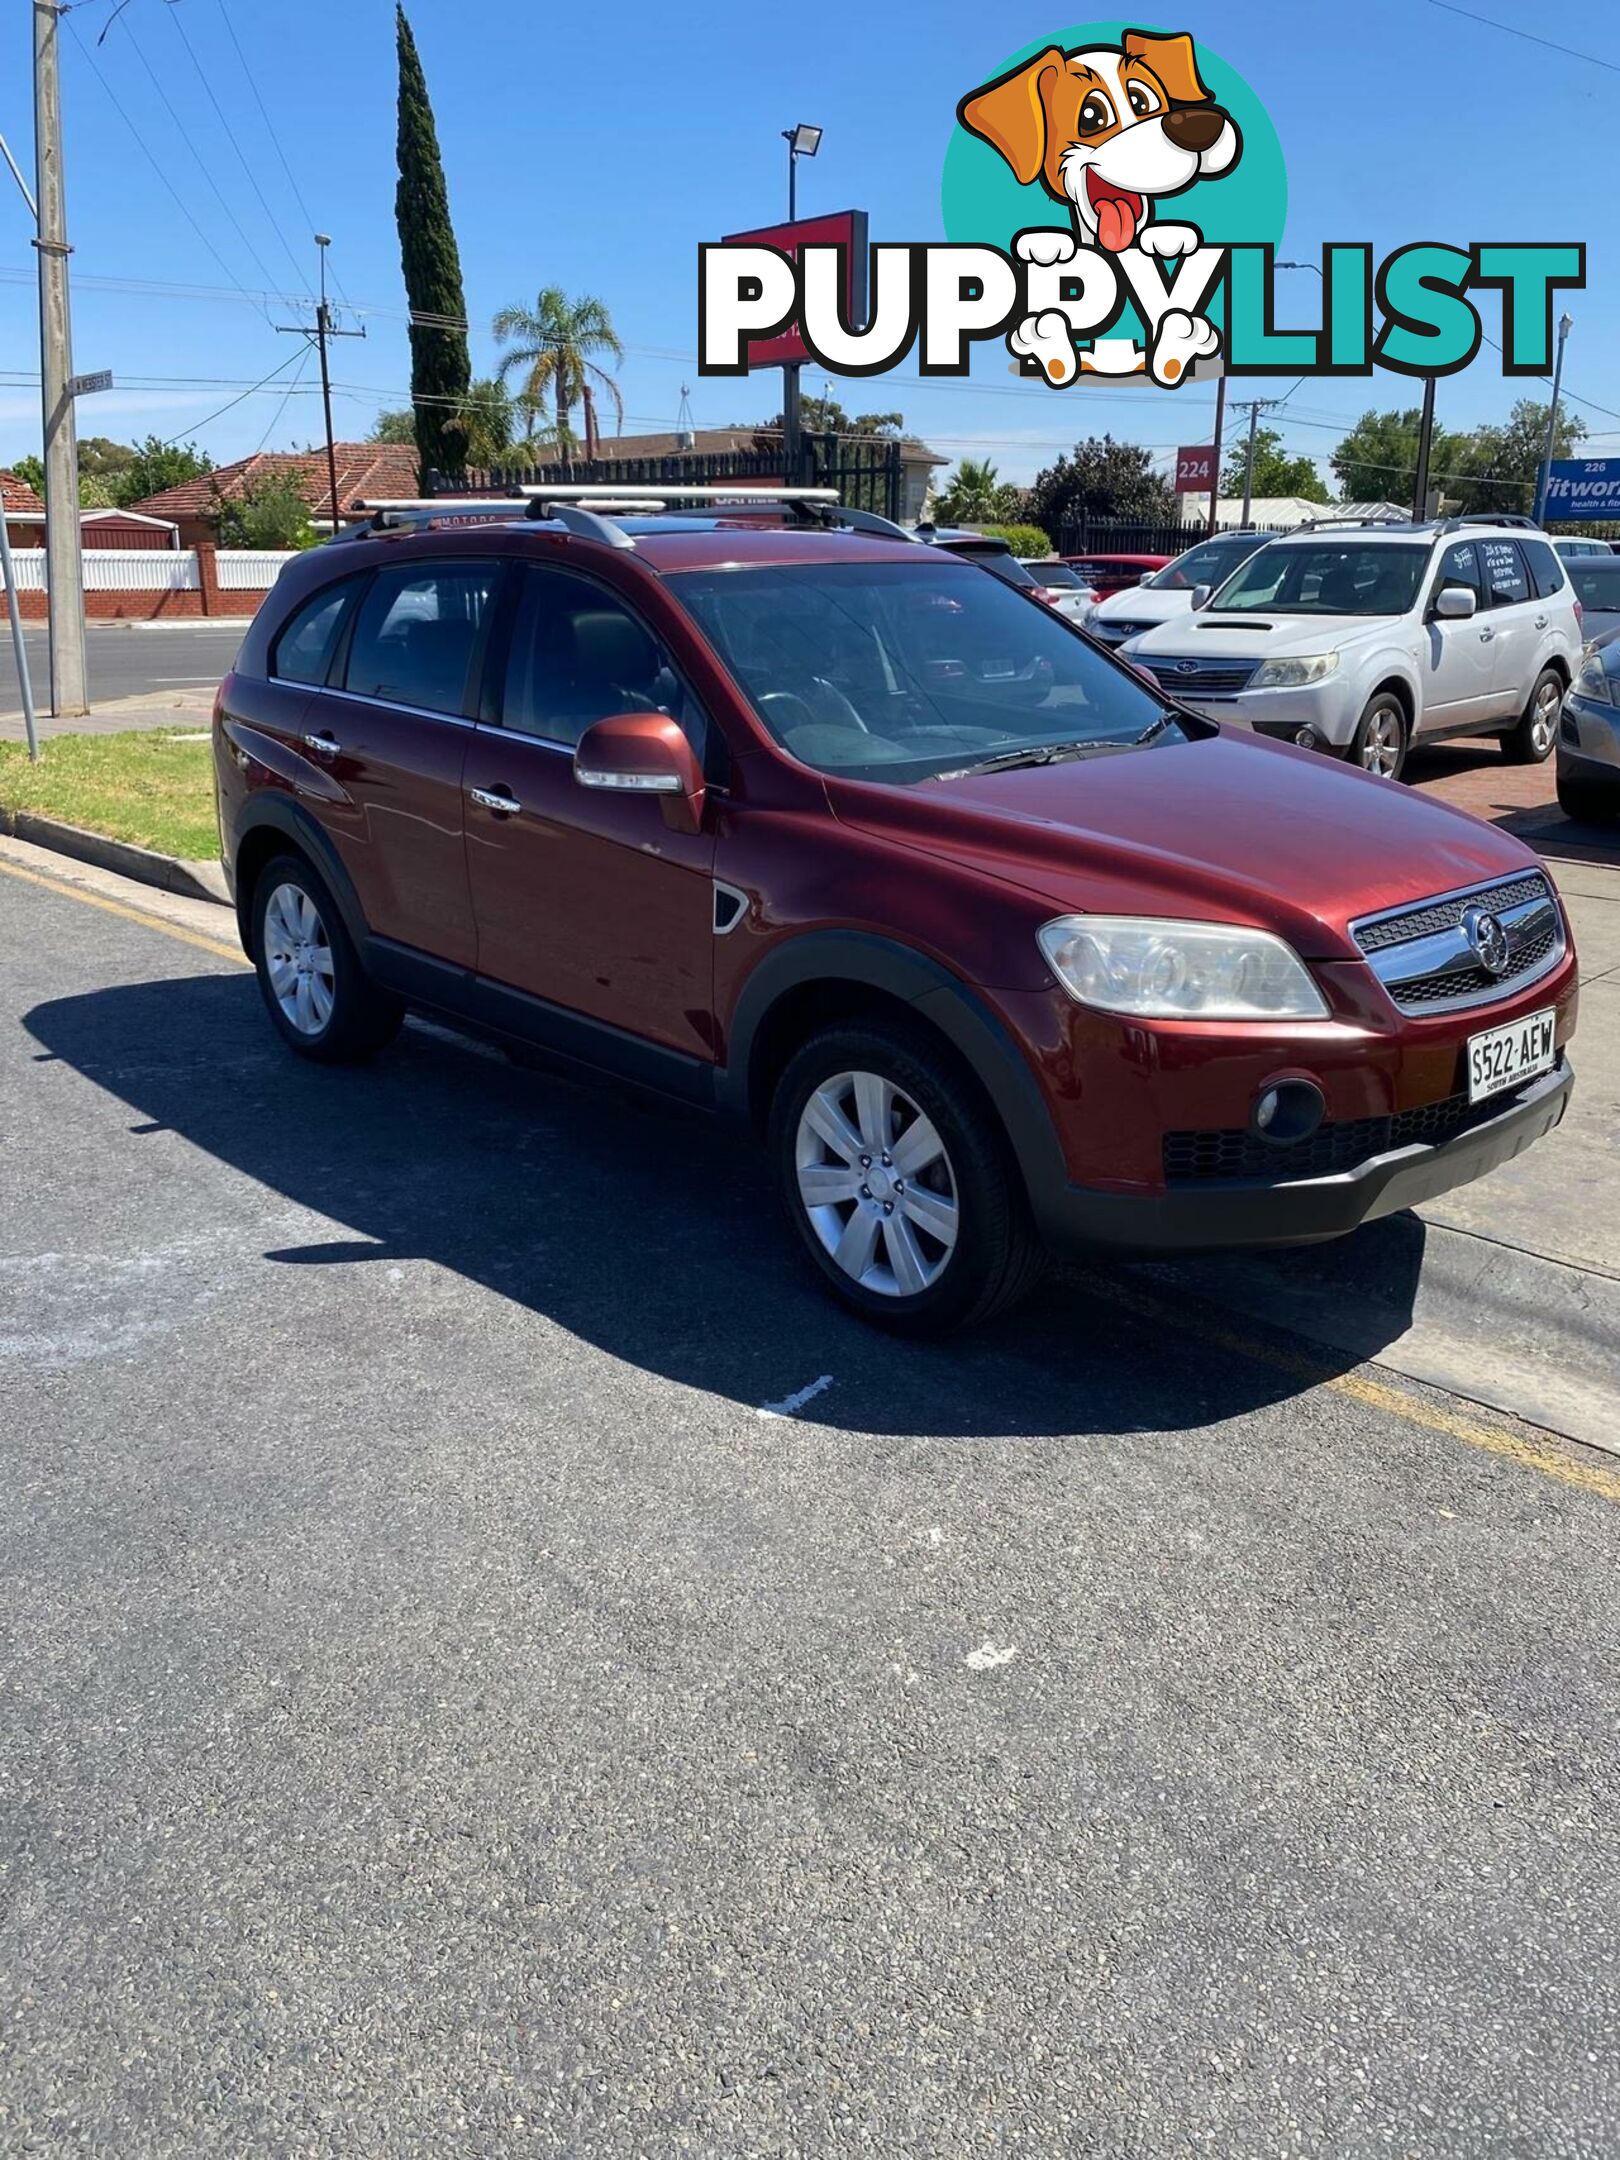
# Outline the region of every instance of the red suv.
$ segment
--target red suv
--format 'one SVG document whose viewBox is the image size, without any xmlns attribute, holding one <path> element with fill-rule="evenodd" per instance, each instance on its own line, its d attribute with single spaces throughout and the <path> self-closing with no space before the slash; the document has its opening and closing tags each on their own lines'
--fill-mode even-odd
<svg viewBox="0 0 1620 2160">
<path fill-rule="evenodd" d="M 215 736 L 224 855 L 271 1021 L 294 1051 L 328 1061 L 375 1053 L 414 1006 L 713 1109 L 766 1136 L 792 1224 L 828 1284 L 865 1317 L 917 1333 L 985 1318 L 1029 1285 L 1050 1247 L 1127 1255 L 1317 1241 L 1438 1193 L 1515 1155 L 1560 1121 L 1568 1097 L 1577 964 L 1561 904 L 1537 858 L 1504 832 L 1376 778 L 1185 712 L 1037 601 L 947 552 L 810 512 L 601 515 L 575 501 L 472 526 L 399 510 L 295 560 L 258 616 L 216 701 Z"/>
</svg>

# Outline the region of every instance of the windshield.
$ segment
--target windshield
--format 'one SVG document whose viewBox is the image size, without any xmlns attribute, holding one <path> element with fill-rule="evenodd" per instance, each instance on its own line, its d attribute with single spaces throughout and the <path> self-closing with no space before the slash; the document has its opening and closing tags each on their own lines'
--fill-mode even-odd
<svg viewBox="0 0 1620 2160">
<path fill-rule="evenodd" d="M 1362 543 L 1347 539 L 1303 544 L 1264 545 L 1237 570 L 1209 603 L 1207 614 L 1270 610 L 1293 614 L 1351 616 L 1403 615 L 1413 604 L 1429 558 L 1428 546 Z"/>
<path fill-rule="evenodd" d="M 667 579 L 719 653 L 766 728 L 794 757 L 819 770 L 872 779 L 914 782 L 1046 747 L 1079 746 L 1082 753 L 1185 740 L 1200 731 L 1196 722 L 1179 720 L 1141 680 L 1112 662 L 1054 611 L 930 550 L 921 561 L 759 566 L 677 573 Z"/>
<path fill-rule="evenodd" d="M 1190 549 L 1147 581 L 1152 589 L 1189 590 L 1200 584 L 1215 587 L 1263 543 L 1260 535 L 1245 535 L 1240 538 L 1216 538 Z"/>
<path fill-rule="evenodd" d="M 1565 559 L 1564 568 L 1578 599 L 1585 610 L 1620 611 L 1620 558 L 1576 557 Z"/>
</svg>

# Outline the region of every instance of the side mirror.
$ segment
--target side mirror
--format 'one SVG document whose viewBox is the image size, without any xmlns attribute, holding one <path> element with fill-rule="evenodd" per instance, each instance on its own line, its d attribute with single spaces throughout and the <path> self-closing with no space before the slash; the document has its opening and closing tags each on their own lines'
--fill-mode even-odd
<svg viewBox="0 0 1620 2160">
<path fill-rule="evenodd" d="M 1151 570 L 1141 572 L 1137 581 L 1139 586 L 1147 586 L 1158 573 Z"/>
<path fill-rule="evenodd" d="M 593 724 L 581 735 L 574 754 L 575 781 L 585 788 L 662 796 L 665 823 L 675 830 L 695 833 L 701 828 L 706 791 L 702 770 L 686 734 L 670 716 L 651 711 L 612 715 Z"/>
<path fill-rule="evenodd" d="M 1194 610 L 1203 608 L 1208 602 L 1212 594 L 1213 587 L 1206 583 L 1202 583 L 1194 586 L 1192 593 L 1191 605 Z"/>
<path fill-rule="evenodd" d="M 1433 605 L 1433 614 L 1438 618 L 1450 620 L 1466 620 L 1475 614 L 1477 605 L 1476 594 L 1472 589 L 1458 585 L 1446 585 L 1436 595 Z"/>
</svg>

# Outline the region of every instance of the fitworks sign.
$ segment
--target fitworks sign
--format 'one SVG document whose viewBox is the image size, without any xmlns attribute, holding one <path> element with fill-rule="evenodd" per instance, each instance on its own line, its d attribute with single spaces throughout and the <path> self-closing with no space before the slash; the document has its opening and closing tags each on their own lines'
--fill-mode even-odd
<svg viewBox="0 0 1620 2160">
<path fill-rule="evenodd" d="M 1544 513 L 1548 520 L 1569 521 L 1591 520 L 1620 521 L 1620 458 L 1553 461 L 1550 466 Z"/>
</svg>

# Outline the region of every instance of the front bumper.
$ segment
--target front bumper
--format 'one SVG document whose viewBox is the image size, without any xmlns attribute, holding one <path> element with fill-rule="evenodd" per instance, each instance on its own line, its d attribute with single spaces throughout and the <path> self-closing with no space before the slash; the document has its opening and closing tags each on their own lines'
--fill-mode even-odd
<svg viewBox="0 0 1620 2160">
<path fill-rule="evenodd" d="M 1620 785 L 1620 709 L 1572 691 L 1567 694 L 1563 704 L 1557 749 L 1558 769 L 1574 778 Z"/>
<path fill-rule="evenodd" d="M 1552 1072 L 1526 1086 L 1506 1109 L 1445 1143 L 1402 1146 L 1335 1175 L 1288 1181 L 1203 1182 L 1150 1195 L 1104 1193 L 1071 1185 L 1056 1193 L 1035 1196 L 1038 1219 L 1047 1241 L 1069 1252 L 1141 1257 L 1199 1251 L 1264 1248 L 1319 1243 L 1346 1234 L 1366 1222 L 1421 1204 L 1493 1170 L 1533 1144 L 1561 1122 L 1574 1084 L 1567 1054 Z"/>
<path fill-rule="evenodd" d="M 1205 717 L 1290 741 L 1308 726 L 1319 743 L 1341 751 L 1349 747 L 1366 701 L 1358 680 L 1335 673 L 1316 685 L 1290 689 L 1247 689 L 1226 697 L 1177 692 L 1169 680 L 1162 687 Z"/>
</svg>

